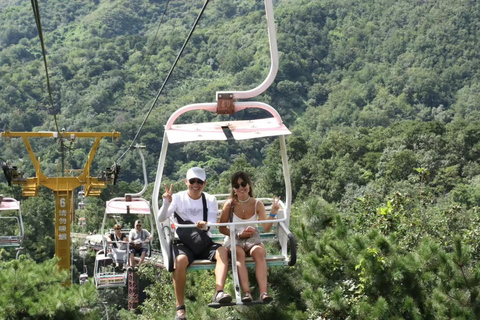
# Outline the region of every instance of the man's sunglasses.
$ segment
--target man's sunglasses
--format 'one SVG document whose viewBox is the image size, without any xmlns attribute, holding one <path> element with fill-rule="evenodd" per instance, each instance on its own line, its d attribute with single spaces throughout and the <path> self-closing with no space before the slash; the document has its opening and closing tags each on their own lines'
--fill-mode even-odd
<svg viewBox="0 0 480 320">
<path fill-rule="evenodd" d="M 239 184 L 240 183 L 236 183 L 232 185 L 234 187 L 232 188 L 239 189 L 240 187 L 241 184 L 241 187 L 245 187 L 249 184 L 245 181 L 243 181 Z"/>
<path fill-rule="evenodd" d="M 115 228 L 115 230 L 121 230 L 121 228 Z"/>
<path fill-rule="evenodd" d="M 200 184 L 198 185 L 203 185 L 204 183 L 204 181 L 200 179 L 194 178 L 188 180 L 191 185 L 192 183 L 192 185 L 196 183 Z"/>
</svg>

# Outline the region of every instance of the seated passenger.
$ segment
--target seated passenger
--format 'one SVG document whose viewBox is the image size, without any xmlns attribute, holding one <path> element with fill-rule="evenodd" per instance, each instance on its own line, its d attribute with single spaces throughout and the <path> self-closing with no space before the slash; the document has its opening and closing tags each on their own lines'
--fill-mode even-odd
<svg viewBox="0 0 480 320">
<path fill-rule="evenodd" d="M 173 184 L 169 188 L 165 184 L 165 192 L 163 195 L 163 203 L 157 220 L 159 224 L 164 221 L 169 217 L 176 217 L 177 222 L 180 222 L 179 218 L 184 221 L 188 220 L 196 224 L 197 228 L 206 231 L 211 238 L 211 233 L 208 231 L 207 222 L 215 223 L 217 218 L 218 209 L 217 200 L 215 196 L 204 193 L 205 197 L 205 208 L 203 203 L 202 196 L 203 190 L 207 183 L 205 170 L 196 166 L 187 171 L 185 182 L 187 190 L 173 194 Z M 228 271 L 228 254 L 226 249 L 219 244 L 213 242 L 210 246 L 199 253 L 195 253 L 194 249 L 181 242 L 176 231 L 176 236 L 173 247 L 173 251 L 175 256 L 175 264 L 173 274 L 173 280 L 176 302 L 176 308 L 177 312 L 176 319 L 186 320 L 185 293 L 187 267 L 196 259 L 207 259 L 211 261 L 216 261 L 215 274 L 216 279 L 215 284 L 215 292 L 212 302 L 223 304 L 232 302 L 232 298 L 229 293 L 224 292 L 224 287 Z M 204 221 L 204 210 L 207 209 L 207 221 Z"/>
<path fill-rule="evenodd" d="M 267 303 L 274 300 L 267 292 L 267 274 L 266 251 L 261 240 L 257 224 L 246 225 L 248 224 L 235 226 L 236 244 L 236 251 L 238 274 L 241 288 L 244 294 L 241 300 L 245 303 L 251 302 L 252 298 L 249 287 L 248 273 L 245 259 L 246 255 L 251 256 L 255 262 L 255 271 L 260 293 L 260 301 Z M 261 201 L 253 198 L 252 185 L 249 177 L 247 173 L 240 171 L 233 174 L 231 178 L 231 193 L 229 198 L 224 204 L 220 220 L 221 223 L 232 222 L 239 222 L 275 219 L 277 213 L 279 209 L 279 198 L 274 197 L 271 212 L 267 217 L 264 205 Z M 218 230 L 225 235 L 224 245 L 229 251 L 231 247 L 230 231 L 229 227 L 221 226 Z M 269 232 L 272 226 L 272 223 L 261 224 L 265 232 Z"/>
<path fill-rule="evenodd" d="M 114 224 L 114 232 L 108 235 L 108 242 L 112 247 L 113 257 L 116 263 L 116 268 L 121 268 L 125 269 L 127 244 L 128 239 L 126 234 L 121 232 L 122 226 L 121 224 Z"/>
<path fill-rule="evenodd" d="M 148 242 L 154 237 L 146 230 L 142 230 L 142 222 L 138 219 L 135 223 L 135 228 L 131 230 L 129 234 L 130 250 L 130 265 L 129 269 L 137 269 L 135 262 L 135 258 L 134 258 L 136 254 L 140 254 L 140 261 L 137 267 L 140 267 L 144 260 L 148 249 Z"/>
</svg>

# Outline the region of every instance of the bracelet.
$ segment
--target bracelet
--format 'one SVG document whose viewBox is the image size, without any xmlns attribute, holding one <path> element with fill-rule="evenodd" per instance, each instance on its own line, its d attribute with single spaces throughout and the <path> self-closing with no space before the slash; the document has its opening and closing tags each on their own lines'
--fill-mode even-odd
<svg viewBox="0 0 480 320">
<path fill-rule="evenodd" d="M 241 239 L 240 235 L 242 234 L 239 232 L 238 233 L 237 231 L 236 236 L 237 239 Z"/>
<path fill-rule="evenodd" d="M 278 215 L 276 214 L 274 214 L 270 213 L 269 215 L 270 217 L 274 218 Z"/>
</svg>

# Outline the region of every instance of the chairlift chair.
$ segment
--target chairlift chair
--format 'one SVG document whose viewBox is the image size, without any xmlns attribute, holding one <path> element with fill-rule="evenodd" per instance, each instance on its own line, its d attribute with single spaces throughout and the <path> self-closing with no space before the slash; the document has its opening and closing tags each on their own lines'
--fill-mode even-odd
<svg viewBox="0 0 480 320">
<path fill-rule="evenodd" d="M 12 198 L 0 196 L 0 247 L 11 248 L 16 248 L 17 250 L 16 258 L 18 259 L 20 253 L 23 248 L 24 232 L 24 227 L 21 210 L 20 202 Z"/>
<path fill-rule="evenodd" d="M 82 274 L 80 274 L 79 279 L 79 284 L 82 285 L 87 282 L 88 282 L 89 277 L 88 274 L 87 266 L 85 265 L 84 264 L 84 269 Z"/>
<path fill-rule="evenodd" d="M 246 99 L 254 97 L 265 91 L 274 80 L 278 69 L 278 55 L 272 0 L 264 0 L 266 12 L 270 47 L 271 65 L 270 71 L 264 82 L 257 87 L 249 91 L 217 92 L 217 102 L 192 104 L 183 107 L 174 112 L 167 121 L 161 151 L 158 162 L 156 178 L 152 198 L 153 213 L 158 217 L 160 208 L 158 200 L 161 196 L 162 180 L 168 146 L 169 144 L 202 141 L 214 141 L 241 140 L 276 137 L 280 144 L 280 154 L 285 186 L 285 195 L 281 195 L 280 208 L 276 220 L 258 221 L 255 224 L 268 223 L 273 223 L 277 225 L 273 234 L 261 233 L 264 242 L 268 240 L 276 242 L 280 247 L 280 255 L 267 255 L 267 266 L 293 266 L 296 262 L 296 249 L 295 238 L 289 229 L 292 192 L 291 188 L 285 137 L 291 133 L 284 124 L 278 112 L 271 106 L 265 103 L 252 101 L 235 103 L 234 99 Z M 191 111 L 200 110 L 214 112 L 218 114 L 231 114 L 246 109 L 261 109 L 269 113 L 270 117 L 253 120 L 235 120 L 201 123 L 176 124 L 175 121 L 182 115 Z M 172 220 L 168 219 L 162 222 L 157 222 L 157 227 L 164 265 L 167 270 L 173 271 L 174 259 L 172 251 L 173 233 L 171 225 L 175 228 L 196 227 L 196 224 L 186 225 L 181 225 Z M 231 265 L 237 304 L 241 304 L 240 288 L 236 264 L 235 225 L 240 224 L 252 224 L 251 222 L 207 223 L 211 227 L 229 226 L 232 243 L 231 256 Z M 189 270 L 213 269 L 216 263 L 205 260 L 197 260 L 189 266 Z M 264 201 L 268 216 L 270 211 L 272 198 L 259 196 L 259 200 Z M 216 195 L 221 211 L 221 207 L 228 195 Z M 213 236 L 213 240 L 221 242 L 225 236 L 218 234 Z M 247 262 L 247 266 L 251 267 L 255 264 L 251 258 Z M 215 308 L 222 306 L 217 304 L 208 305 Z"/>
<path fill-rule="evenodd" d="M 153 234 L 155 229 L 154 225 L 154 221 L 151 214 L 150 205 L 149 201 L 141 197 L 148 187 L 147 177 L 145 161 L 139 145 L 135 146 L 139 152 L 142 161 L 144 177 L 144 187 L 139 193 L 131 194 L 125 194 L 125 197 L 118 197 L 107 201 L 106 208 L 102 225 L 101 230 L 103 250 L 101 250 L 97 253 L 94 272 L 94 277 L 97 288 L 116 287 L 126 286 L 129 271 L 119 271 L 115 270 L 115 264 L 120 263 L 127 267 L 129 266 L 129 255 L 130 243 L 121 241 L 113 241 L 117 244 L 116 248 L 112 245 L 108 244 L 108 240 L 106 234 L 114 233 L 114 229 L 110 229 L 106 232 L 107 217 L 115 217 L 128 214 L 144 216 L 149 219 L 151 228 L 150 233 Z M 122 229 L 122 233 L 128 233 L 131 229 Z M 151 251 L 151 244 L 149 244 L 149 250 L 147 254 L 150 255 Z"/>
</svg>

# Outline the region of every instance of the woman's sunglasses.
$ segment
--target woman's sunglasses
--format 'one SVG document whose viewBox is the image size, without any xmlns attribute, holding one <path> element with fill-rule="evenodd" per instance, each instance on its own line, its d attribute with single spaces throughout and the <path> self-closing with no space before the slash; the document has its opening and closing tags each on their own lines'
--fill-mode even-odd
<svg viewBox="0 0 480 320">
<path fill-rule="evenodd" d="M 236 183 L 232 185 L 234 187 L 232 188 L 239 189 L 240 187 L 241 184 L 241 187 L 245 187 L 249 184 L 245 181 L 243 181 L 239 184 L 240 183 Z"/>
<path fill-rule="evenodd" d="M 196 183 L 200 184 L 198 185 L 203 185 L 204 183 L 204 181 L 200 179 L 194 178 L 188 180 L 191 185 L 192 183 L 192 185 Z"/>
</svg>

